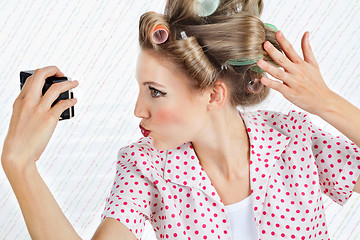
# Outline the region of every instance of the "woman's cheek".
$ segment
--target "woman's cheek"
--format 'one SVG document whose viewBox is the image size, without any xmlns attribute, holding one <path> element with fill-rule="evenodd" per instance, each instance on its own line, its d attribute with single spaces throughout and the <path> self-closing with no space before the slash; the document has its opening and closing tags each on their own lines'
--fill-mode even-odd
<svg viewBox="0 0 360 240">
<path fill-rule="evenodd" d="M 166 109 L 162 109 L 157 111 L 155 122 L 159 125 L 163 126 L 167 125 L 171 125 L 177 123 L 181 123 L 181 120 L 183 116 L 181 114 L 178 110 L 179 109 L 172 108 L 174 109 L 167 108 Z"/>
</svg>

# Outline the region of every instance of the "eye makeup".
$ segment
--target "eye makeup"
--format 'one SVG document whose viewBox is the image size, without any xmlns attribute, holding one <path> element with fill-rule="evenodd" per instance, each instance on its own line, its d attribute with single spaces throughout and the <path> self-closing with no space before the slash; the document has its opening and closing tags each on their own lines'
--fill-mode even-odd
<svg viewBox="0 0 360 240">
<path fill-rule="evenodd" d="M 157 89 L 153 87 L 149 86 L 150 93 L 153 98 L 157 98 L 161 96 L 165 96 L 167 93 L 162 92 Z"/>
</svg>

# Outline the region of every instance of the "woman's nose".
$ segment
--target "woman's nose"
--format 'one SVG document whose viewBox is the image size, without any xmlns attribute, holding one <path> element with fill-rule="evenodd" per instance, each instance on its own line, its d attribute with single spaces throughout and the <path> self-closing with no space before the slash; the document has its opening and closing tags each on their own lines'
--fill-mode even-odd
<svg viewBox="0 0 360 240">
<path fill-rule="evenodd" d="M 134 111 L 134 115 L 139 118 L 147 118 L 149 117 L 149 113 L 145 103 L 143 99 L 139 96 L 136 103 Z"/>
</svg>

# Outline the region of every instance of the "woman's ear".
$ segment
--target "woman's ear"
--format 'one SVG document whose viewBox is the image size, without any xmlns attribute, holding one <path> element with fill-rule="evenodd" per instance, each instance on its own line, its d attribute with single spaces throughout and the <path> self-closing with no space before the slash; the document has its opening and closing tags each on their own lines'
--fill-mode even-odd
<svg viewBox="0 0 360 240">
<path fill-rule="evenodd" d="M 212 87 L 209 88 L 208 92 L 209 96 L 208 107 L 209 110 L 217 110 L 223 106 L 227 98 L 228 92 L 228 90 L 226 84 L 223 82 L 218 80 L 215 83 Z"/>
</svg>

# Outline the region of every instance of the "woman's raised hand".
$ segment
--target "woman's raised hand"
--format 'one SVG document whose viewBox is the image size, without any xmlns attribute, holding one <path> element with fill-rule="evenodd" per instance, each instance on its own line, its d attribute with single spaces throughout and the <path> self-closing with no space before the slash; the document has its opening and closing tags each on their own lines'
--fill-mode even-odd
<svg viewBox="0 0 360 240">
<path fill-rule="evenodd" d="M 296 53 L 293 47 L 290 43 L 284 36 L 281 31 L 277 31 L 275 36 L 285 54 L 285 55 L 276 49 L 270 42 L 266 41 L 264 44 L 264 49 L 270 56 L 283 70 L 273 66 L 261 59 L 257 63 L 259 67 L 275 78 L 283 82 L 272 80 L 266 77 L 262 77 L 261 82 L 265 85 L 280 92 L 284 97 L 297 106 L 311 113 L 318 115 L 326 106 L 326 100 L 334 94 L 327 86 L 323 79 L 317 62 L 315 58 L 309 42 L 309 33 L 307 32 L 303 35 L 302 44 L 303 59 Z"/>
<path fill-rule="evenodd" d="M 52 76 L 61 77 L 65 75 L 55 66 L 50 66 L 36 70 L 32 76 L 28 78 L 22 90 L 13 105 L 13 112 L 10 123 L 8 133 L 5 139 L 1 158 L 4 167 L 4 163 L 11 163 L 11 166 L 25 167 L 28 164 L 33 163 L 38 160 L 45 149 L 53 133 L 61 114 L 68 108 L 75 105 L 77 101 L 76 99 L 61 100 L 51 108 L 52 104 L 61 93 L 78 86 L 78 81 L 66 81 L 53 84 L 43 96 L 42 91 L 46 78 Z"/>
</svg>

